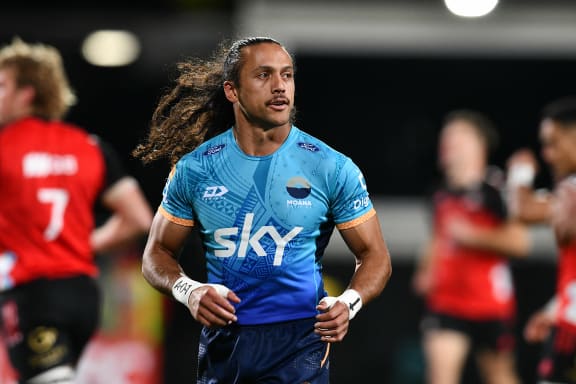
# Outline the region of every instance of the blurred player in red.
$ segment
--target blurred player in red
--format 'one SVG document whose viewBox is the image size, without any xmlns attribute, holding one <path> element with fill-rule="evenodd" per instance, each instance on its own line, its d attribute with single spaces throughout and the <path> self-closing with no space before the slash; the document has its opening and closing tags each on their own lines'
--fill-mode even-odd
<svg viewBox="0 0 576 384">
<path fill-rule="evenodd" d="M 477 111 L 457 110 L 446 115 L 439 141 L 439 165 L 444 177 L 443 184 L 433 192 L 433 209 L 432 236 L 416 269 L 413 281 L 414 290 L 425 298 L 426 312 L 422 322 L 423 343 L 426 366 L 426 382 L 430 384 L 456 384 L 461 382 L 466 361 L 470 351 L 474 351 L 479 370 L 486 383 L 514 384 L 519 382 L 515 367 L 514 347 L 515 294 L 508 258 L 526 255 L 529 248 L 528 235 L 525 226 L 509 220 L 501 189 L 489 182 L 489 154 L 496 144 L 497 134 L 491 122 Z"/>
<path fill-rule="evenodd" d="M 543 159 L 550 167 L 554 182 L 553 193 L 544 194 L 533 189 L 533 179 L 538 169 L 536 157 L 530 150 L 524 149 L 518 151 L 510 157 L 508 174 L 512 211 L 515 216 L 528 223 L 547 223 L 552 226 L 558 247 L 558 260 L 556 294 L 544 308 L 533 315 L 528 321 L 525 328 L 525 337 L 528 342 L 546 342 L 538 369 L 539 383 L 576 383 L 576 96 L 551 101 L 543 110 L 539 132 Z"/>
<path fill-rule="evenodd" d="M 87 343 L 97 329 L 100 317 L 100 293 L 95 279 L 98 273 L 94 258 L 95 253 L 109 251 L 133 242 L 146 234 L 151 222 L 152 212 L 136 180 L 125 172 L 110 147 L 80 128 L 62 120 L 74 101 L 74 96 L 68 84 L 60 54 L 54 47 L 41 44 L 29 44 L 15 38 L 12 43 L 0 48 L 0 312 L 2 337 L 8 348 L 10 360 L 18 374 L 18 382 L 34 384 L 73 383 L 76 365 Z M 102 226 L 95 228 L 95 204 L 101 204 L 112 213 Z"/>
</svg>

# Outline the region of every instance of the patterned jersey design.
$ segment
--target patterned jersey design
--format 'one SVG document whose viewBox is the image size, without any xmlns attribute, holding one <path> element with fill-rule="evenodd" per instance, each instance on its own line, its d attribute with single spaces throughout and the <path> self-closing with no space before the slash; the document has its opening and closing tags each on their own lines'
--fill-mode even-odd
<svg viewBox="0 0 576 384">
<path fill-rule="evenodd" d="M 316 316 L 316 304 L 325 294 L 321 272 L 321 260 L 334 228 L 349 228 L 364 222 L 375 214 L 362 173 L 350 159 L 319 140 L 293 126 L 288 137 L 281 147 L 271 155 L 260 157 L 248 156 L 240 150 L 236 143 L 231 129 L 208 141 L 181 159 L 172 171 L 165 186 L 160 211 L 170 220 L 180 224 L 199 227 L 205 248 L 209 283 L 224 284 L 235 292 L 242 300 L 236 312 L 240 324 L 261 324 Z"/>
</svg>

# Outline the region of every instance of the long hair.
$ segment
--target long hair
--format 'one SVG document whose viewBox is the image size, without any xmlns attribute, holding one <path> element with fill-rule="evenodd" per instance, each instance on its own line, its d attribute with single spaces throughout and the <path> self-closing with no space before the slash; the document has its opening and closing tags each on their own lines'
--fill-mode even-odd
<svg viewBox="0 0 576 384">
<path fill-rule="evenodd" d="M 175 81 L 175 86 L 161 97 L 152 117 L 149 132 L 146 140 L 135 148 L 132 154 L 146 163 L 166 157 L 173 166 L 184 154 L 189 152 L 205 141 L 223 132 L 232 126 L 235 120 L 233 107 L 225 95 L 223 85 L 225 81 L 230 81 L 239 87 L 240 70 L 243 64 L 242 49 L 248 46 L 264 43 L 282 44 L 270 37 L 250 37 L 235 41 L 228 48 L 223 41 L 209 59 L 190 58 L 177 64 L 178 75 Z"/>
<path fill-rule="evenodd" d="M 39 43 L 33 44 L 24 42 L 16 36 L 11 43 L 0 49 L 0 68 L 13 70 L 18 87 L 32 86 L 36 92 L 32 105 L 32 115 L 49 120 L 58 120 L 64 117 L 75 102 L 76 98 L 69 84 L 64 68 L 61 55 L 55 47 Z"/>
</svg>

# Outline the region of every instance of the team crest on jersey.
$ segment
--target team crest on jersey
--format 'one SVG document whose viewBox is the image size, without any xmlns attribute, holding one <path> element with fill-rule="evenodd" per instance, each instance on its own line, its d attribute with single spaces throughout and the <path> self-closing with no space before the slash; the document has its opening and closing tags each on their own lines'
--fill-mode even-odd
<svg viewBox="0 0 576 384">
<path fill-rule="evenodd" d="M 297 144 L 302 148 L 312 152 L 318 152 L 320 149 L 315 145 L 310 143 L 300 142 Z"/>
<path fill-rule="evenodd" d="M 203 155 L 207 156 L 216 154 L 222 150 L 225 146 L 225 144 L 220 144 L 213 147 L 208 148 L 204 153 L 203 151 Z"/>
<path fill-rule="evenodd" d="M 309 200 L 302 200 L 310 195 L 311 191 L 311 186 L 309 182 L 304 177 L 296 176 L 289 179 L 286 186 L 286 189 L 289 195 L 295 199 L 288 199 L 286 203 L 290 206 L 301 206 L 310 207 L 313 203 Z"/>
</svg>

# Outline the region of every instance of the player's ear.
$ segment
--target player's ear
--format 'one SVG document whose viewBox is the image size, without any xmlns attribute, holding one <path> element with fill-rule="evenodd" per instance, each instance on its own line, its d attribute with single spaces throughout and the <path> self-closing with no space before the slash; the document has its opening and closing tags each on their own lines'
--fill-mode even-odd
<svg viewBox="0 0 576 384">
<path fill-rule="evenodd" d="M 36 91 L 34 87 L 29 85 L 25 85 L 18 88 L 18 97 L 22 103 L 28 105 L 32 105 L 36 96 Z"/>
<path fill-rule="evenodd" d="M 237 94 L 237 90 L 233 82 L 229 81 L 225 81 L 223 86 L 226 97 L 230 102 L 235 103 L 238 99 Z"/>
</svg>

